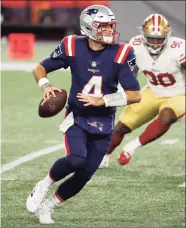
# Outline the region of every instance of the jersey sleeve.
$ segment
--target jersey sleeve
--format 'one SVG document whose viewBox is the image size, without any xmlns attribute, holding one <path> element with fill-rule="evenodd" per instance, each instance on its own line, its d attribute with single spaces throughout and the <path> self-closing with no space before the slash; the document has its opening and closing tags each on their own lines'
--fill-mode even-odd
<svg viewBox="0 0 186 228">
<path fill-rule="evenodd" d="M 140 90 L 140 86 L 138 80 L 136 78 L 135 74 L 137 69 L 136 64 L 136 58 L 133 47 L 131 47 L 130 52 L 129 52 L 127 57 L 124 63 L 120 65 L 119 73 L 118 75 L 119 79 L 119 83 L 120 83 L 122 88 L 125 90 L 137 91 Z"/>
<path fill-rule="evenodd" d="M 50 56 L 39 63 L 45 68 L 47 74 L 48 73 L 57 70 L 61 68 L 67 69 L 69 66 L 69 58 L 66 56 L 65 51 L 64 42 L 64 38 L 59 45 L 56 48 L 50 55 Z"/>
<path fill-rule="evenodd" d="M 177 49 L 179 49 L 179 53 L 177 58 L 177 62 L 179 66 L 186 61 L 185 48 L 185 40 L 181 40 L 182 44 L 181 42 L 180 46 L 176 46 L 180 48 Z M 178 43 L 177 45 L 179 45 Z"/>
</svg>

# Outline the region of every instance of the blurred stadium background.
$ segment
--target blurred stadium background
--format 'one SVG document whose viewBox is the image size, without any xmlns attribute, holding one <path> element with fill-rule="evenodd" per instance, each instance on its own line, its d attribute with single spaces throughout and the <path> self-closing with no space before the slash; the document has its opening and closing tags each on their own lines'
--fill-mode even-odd
<svg viewBox="0 0 186 228">
<path fill-rule="evenodd" d="M 27 196 L 35 183 L 46 175 L 48 169 L 56 159 L 64 155 L 64 149 L 61 150 L 63 141 L 62 135 L 58 133 L 58 126 L 63 118 L 63 113 L 49 119 L 40 119 L 37 113 L 37 108 L 42 95 L 35 82 L 31 72 L 34 65 L 49 55 L 66 34 L 79 34 L 79 15 L 84 8 L 93 4 L 103 4 L 111 8 L 119 22 L 118 28 L 121 33 L 120 41 L 128 41 L 133 36 L 139 33 L 137 28 L 149 14 L 158 12 L 164 15 L 169 21 L 173 29 L 173 35 L 178 37 L 185 38 L 185 1 L 83 1 L 27 0 L 15 1 L 1 0 L 1 7 L 1 124 L 2 128 L 1 135 L 1 165 L 1 227 L 39 227 L 37 219 L 25 210 L 25 201 Z M 71 199 L 59 208 L 55 215 L 56 223 L 55 227 L 185 227 L 185 191 L 177 186 L 185 180 L 185 121 L 183 120 L 174 125 L 168 133 L 158 140 L 139 150 L 131 164 L 125 167 L 121 167 L 117 164 L 116 159 L 121 150 L 120 146 L 112 156 L 110 168 L 97 171 L 93 179 L 78 196 Z M 49 75 L 51 82 L 58 87 L 65 88 L 69 91 L 70 85 L 70 71 L 57 71 Z M 125 143 L 137 136 L 145 127 L 144 126 L 126 137 Z M 142 75 L 138 75 L 141 86 L 145 85 L 146 81 Z M 32 34 L 28 37 L 19 36 L 24 34 Z M 118 108 L 117 118 L 122 109 Z"/>
</svg>

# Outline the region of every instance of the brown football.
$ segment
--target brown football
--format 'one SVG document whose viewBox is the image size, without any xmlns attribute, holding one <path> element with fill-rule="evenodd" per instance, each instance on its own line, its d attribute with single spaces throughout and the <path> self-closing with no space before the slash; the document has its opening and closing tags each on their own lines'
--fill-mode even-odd
<svg viewBox="0 0 186 228">
<path fill-rule="evenodd" d="M 48 100 L 44 101 L 46 102 L 41 106 L 41 103 L 45 100 L 43 99 L 41 100 L 38 108 L 38 112 L 40 117 L 45 118 L 54 116 L 58 114 L 64 107 L 66 103 L 67 99 L 67 94 L 66 90 L 63 89 L 62 92 L 56 91 L 55 92 L 56 97 L 52 97 Z"/>
</svg>

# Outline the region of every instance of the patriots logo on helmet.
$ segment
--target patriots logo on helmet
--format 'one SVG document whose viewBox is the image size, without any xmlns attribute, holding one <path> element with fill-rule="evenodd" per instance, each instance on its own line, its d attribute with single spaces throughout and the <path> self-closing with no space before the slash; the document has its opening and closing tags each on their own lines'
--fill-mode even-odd
<svg viewBox="0 0 186 228">
<path fill-rule="evenodd" d="M 88 15 L 92 16 L 96 14 L 98 14 L 96 13 L 100 10 L 96 9 L 88 9 L 87 12 Z"/>
</svg>

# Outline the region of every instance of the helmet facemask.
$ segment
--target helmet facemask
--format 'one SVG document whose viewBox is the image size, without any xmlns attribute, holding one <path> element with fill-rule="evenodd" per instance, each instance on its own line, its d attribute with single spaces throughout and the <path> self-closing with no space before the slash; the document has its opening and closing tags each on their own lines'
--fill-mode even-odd
<svg viewBox="0 0 186 228">
<path fill-rule="evenodd" d="M 141 33 L 143 36 L 144 42 L 147 47 L 150 54 L 156 55 L 161 53 L 166 45 L 169 37 L 171 33 L 171 28 L 166 19 L 161 15 L 157 14 L 153 14 L 146 18 L 146 19 L 141 27 L 140 26 Z"/>
<path fill-rule="evenodd" d="M 156 36 L 158 37 L 152 36 L 152 37 L 148 35 L 145 35 L 144 33 L 144 40 L 147 47 L 150 53 L 156 55 L 156 54 L 160 54 L 163 50 L 165 45 L 167 42 L 168 36 Z"/>
<path fill-rule="evenodd" d="M 116 22 L 105 22 L 93 21 L 92 26 L 96 28 L 96 41 L 107 44 L 114 44 L 118 43 L 120 35 L 121 34 L 116 31 Z M 107 28 L 106 28 L 107 26 L 110 27 L 109 32 Z"/>
</svg>

